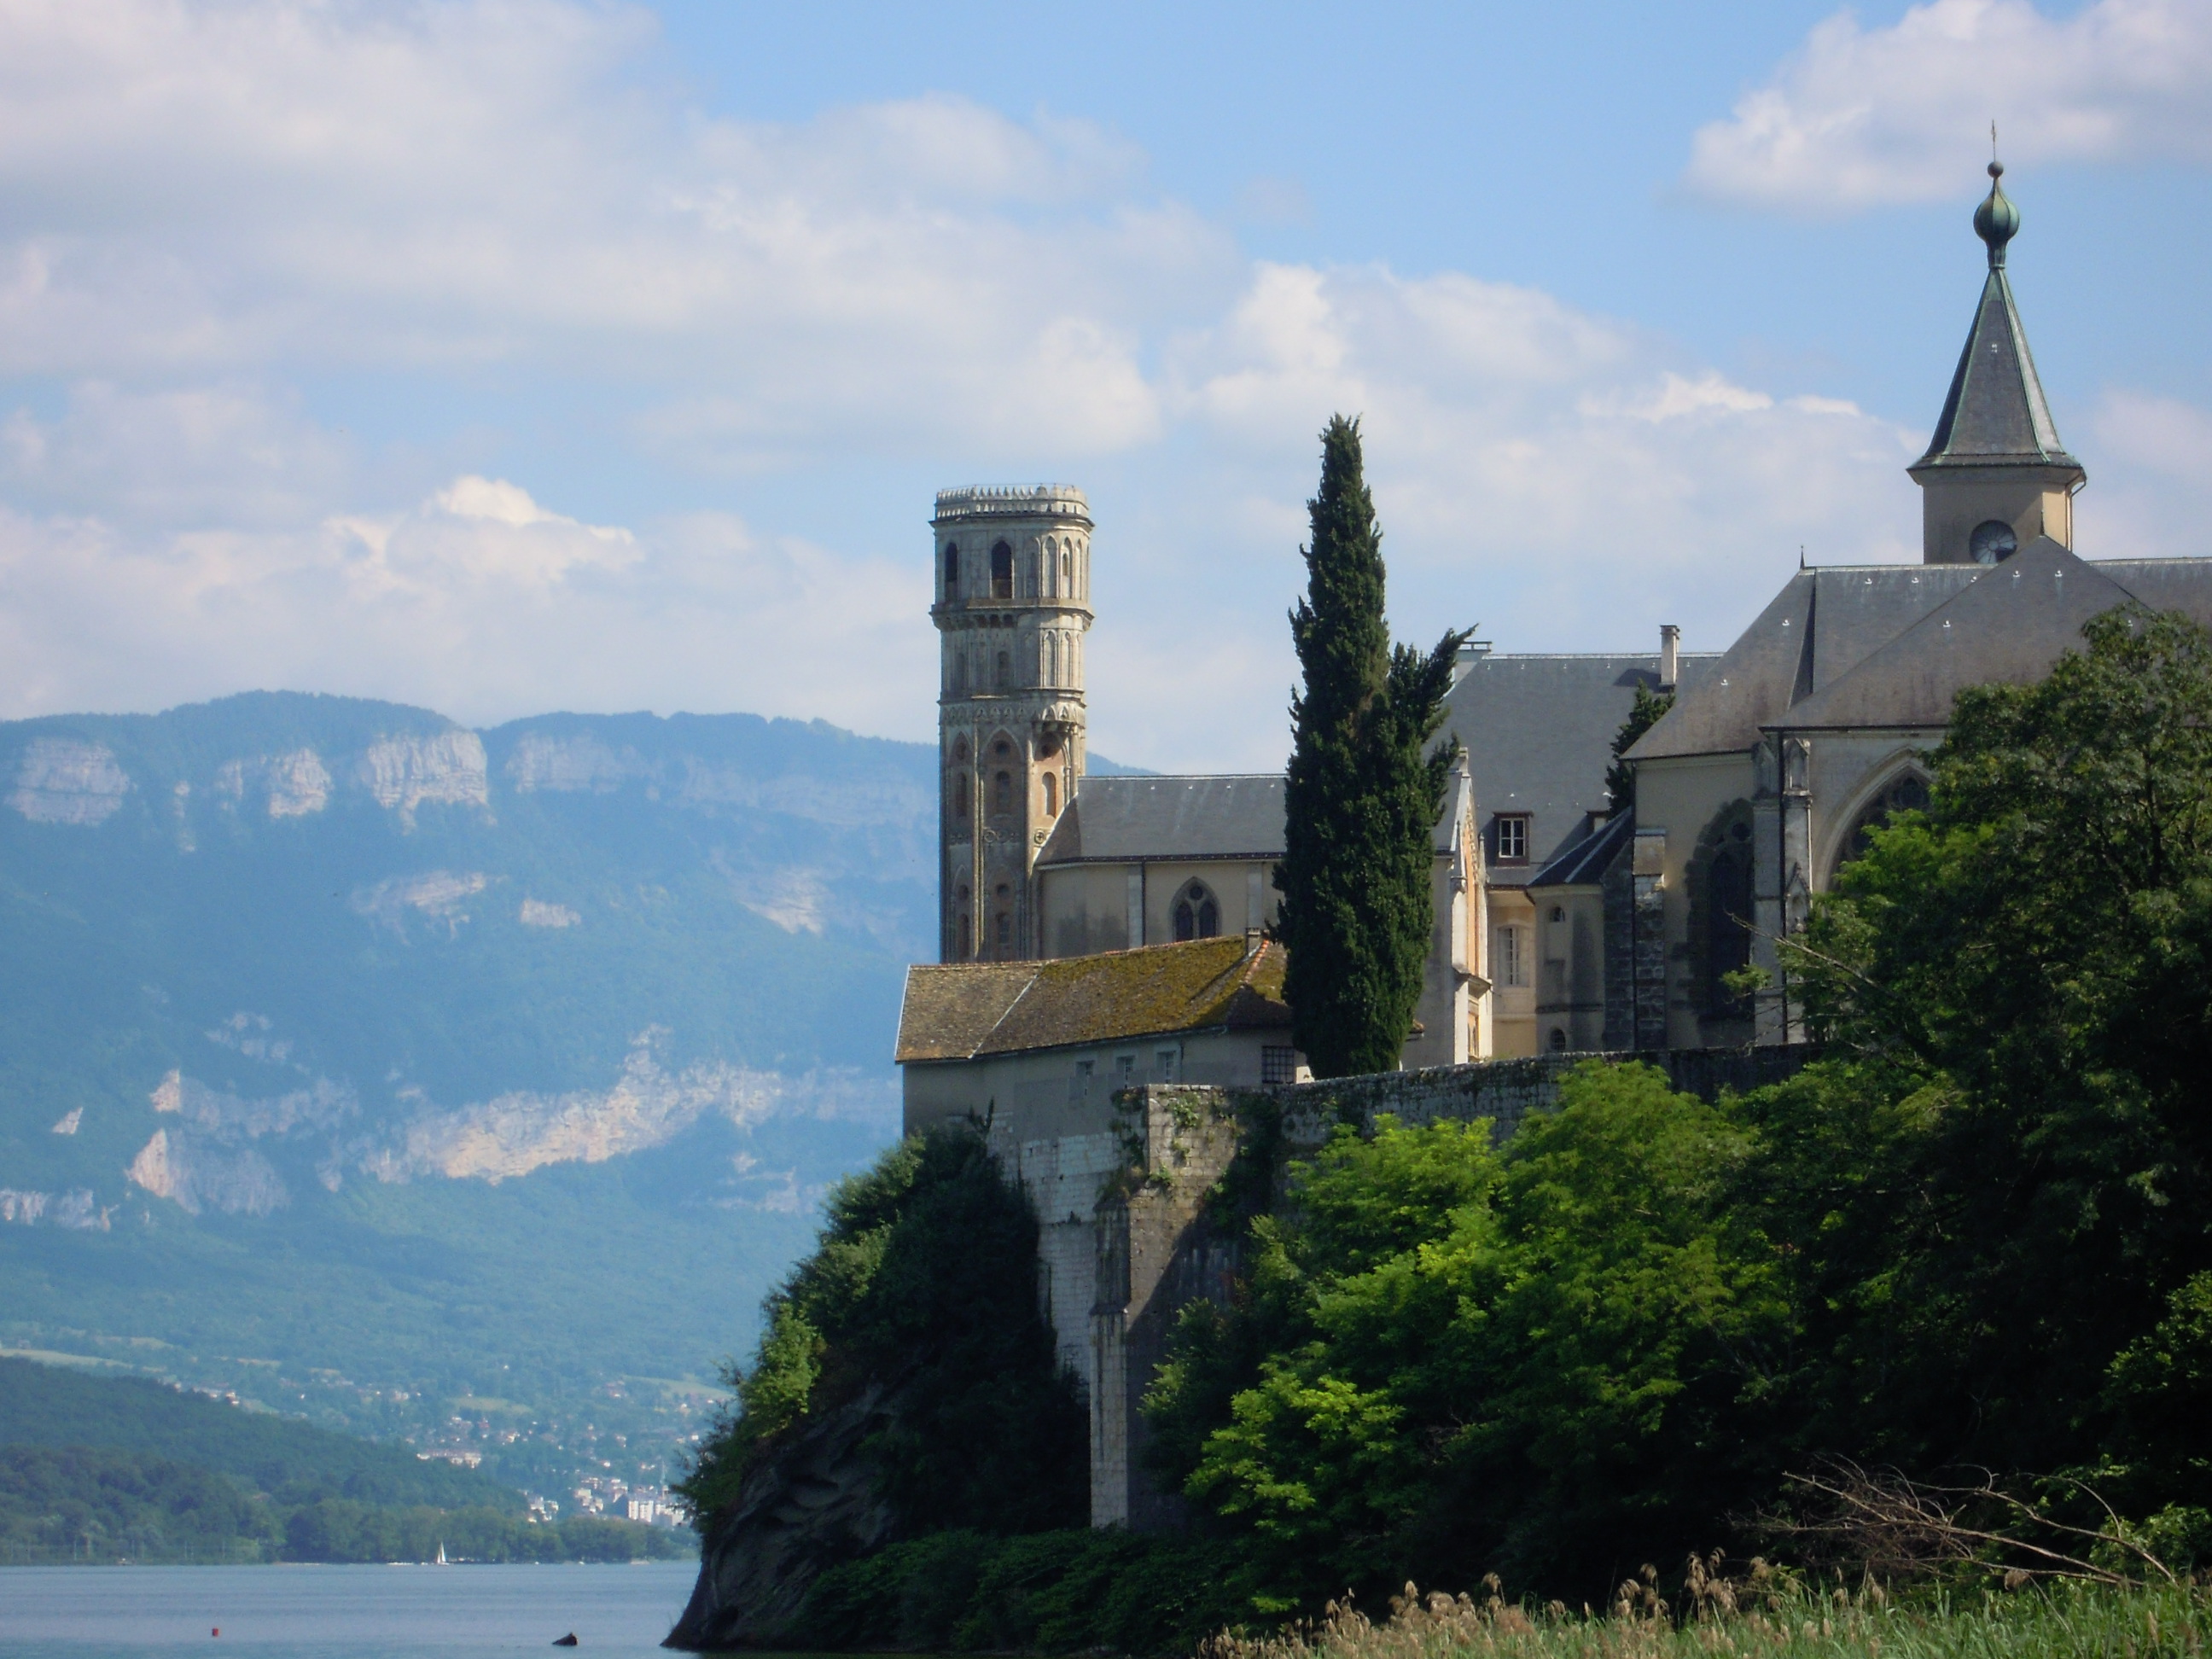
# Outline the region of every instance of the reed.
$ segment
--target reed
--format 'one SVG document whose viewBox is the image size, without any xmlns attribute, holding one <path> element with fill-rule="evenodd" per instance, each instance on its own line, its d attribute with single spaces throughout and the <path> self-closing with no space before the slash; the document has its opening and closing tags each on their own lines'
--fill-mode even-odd
<svg viewBox="0 0 2212 1659">
<path fill-rule="evenodd" d="M 1483 1595 L 1421 1595 L 1409 1583 L 1378 1623 L 1348 1603 L 1333 1603 L 1322 1619 L 1267 1637 L 1215 1636 L 1200 1647 L 1200 1659 L 2036 1659 L 2099 1656 L 2130 1659 L 2202 1655 L 2212 1633 L 2212 1592 L 2185 1583 L 2130 1589 L 2068 1581 L 2036 1583 L 2015 1590 L 1926 1591 L 1896 1598 L 1870 1582 L 1857 1591 L 1812 1587 L 1756 1564 L 1741 1578 L 1723 1576 L 1717 1562 L 1692 1558 L 1680 1593 L 1662 1596 L 1653 1568 L 1623 1584 L 1608 1607 L 1529 1607 L 1504 1601 L 1492 1579 Z"/>
</svg>

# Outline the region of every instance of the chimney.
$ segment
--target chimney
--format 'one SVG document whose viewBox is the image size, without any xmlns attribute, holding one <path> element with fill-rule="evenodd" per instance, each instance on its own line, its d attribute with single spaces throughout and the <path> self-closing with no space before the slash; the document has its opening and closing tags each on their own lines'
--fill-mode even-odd
<svg viewBox="0 0 2212 1659">
<path fill-rule="evenodd" d="M 1658 670 L 1659 689 L 1663 692 L 1674 692 L 1678 684 L 1678 664 L 1680 629 L 1676 624 L 1662 624 L 1660 631 L 1659 664 Z"/>
</svg>

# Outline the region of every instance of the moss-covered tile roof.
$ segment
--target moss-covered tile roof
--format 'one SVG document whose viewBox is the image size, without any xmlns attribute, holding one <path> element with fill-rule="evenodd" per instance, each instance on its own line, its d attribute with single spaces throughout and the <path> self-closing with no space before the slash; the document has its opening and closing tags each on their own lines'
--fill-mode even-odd
<svg viewBox="0 0 2212 1659">
<path fill-rule="evenodd" d="M 1269 942 L 1250 951 L 1240 935 L 1052 961 L 915 966 L 908 970 L 896 1058 L 899 1062 L 951 1060 L 1214 1029 L 1287 1028 L 1291 1016 L 1282 999 L 1285 960 L 1281 946 Z"/>
</svg>

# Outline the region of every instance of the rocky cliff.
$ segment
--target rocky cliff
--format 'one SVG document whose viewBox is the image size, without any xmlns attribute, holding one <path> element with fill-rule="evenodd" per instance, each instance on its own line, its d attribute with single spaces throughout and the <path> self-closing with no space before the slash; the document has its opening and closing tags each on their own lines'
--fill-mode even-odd
<svg viewBox="0 0 2212 1659">
<path fill-rule="evenodd" d="M 897 1541 L 902 1533 L 896 1511 L 877 1489 L 876 1472 L 862 1449 L 871 1439 L 896 1431 L 902 1403 L 897 1385 L 872 1381 L 853 1399 L 814 1418 L 780 1453 L 751 1473 L 736 1502 L 713 1522 L 703 1542 L 701 1572 L 691 1598 L 664 1645 L 695 1652 L 783 1646 L 795 1641 L 794 1626 L 808 1592 L 824 1571 Z"/>
</svg>

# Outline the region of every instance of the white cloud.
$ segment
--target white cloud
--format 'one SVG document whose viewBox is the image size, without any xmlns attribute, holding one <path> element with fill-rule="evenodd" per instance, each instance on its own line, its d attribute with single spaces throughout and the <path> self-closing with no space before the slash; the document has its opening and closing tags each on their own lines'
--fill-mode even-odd
<svg viewBox="0 0 2212 1659">
<path fill-rule="evenodd" d="M 1042 116 L 1024 125 L 960 100 L 937 96 L 831 112 L 800 125 L 708 119 L 650 86 L 652 21 L 644 13 L 532 0 L 385 9 L 165 0 L 76 0 L 0 7 L 0 185 L 12 205 L 0 242 L 0 371 L 70 378 L 169 373 L 236 378 L 271 367 L 438 370 L 552 362 L 613 382 L 730 459 L 951 434 L 1091 449 L 1141 441 L 1155 429 L 1146 387 L 1130 362 L 1136 326 L 1170 294 L 1235 280 L 1226 234 L 1133 189 L 1139 162 L 1127 147 L 1090 124 Z"/>
<path fill-rule="evenodd" d="M 555 708 L 747 709 L 881 728 L 886 711 L 878 681 L 836 671 L 862 662 L 892 683 L 928 681 L 927 572 L 833 555 L 799 539 L 757 538 L 737 518 L 711 513 L 671 518 L 635 530 L 589 526 L 550 510 L 507 481 L 464 476 L 405 512 L 381 518 L 334 516 L 325 523 L 276 531 L 120 529 L 87 517 L 0 514 L 0 647 L 15 670 L 0 706 L 9 715 L 81 708 L 149 708 L 257 686 L 384 696 L 483 723 Z"/>
<path fill-rule="evenodd" d="M 1814 216 L 1880 204 L 1947 199 L 1979 185 L 1990 119 L 1998 122 L 2005 158 L 2024 161 L 2212 161 L 2212 6 L 2204 0 L 2096 0 L 2069 16 L 2052 16 L 2024 0 L 1930 0 L 1887 27 L 1866 29 L 1849 10 L 1826 19 L 1768 82 L 1744 94 L 1728 119 L 1706 125 L 1696 136 L 1687 181 L 1704 194 Z"/>
<path fill-rule="evenodd" d="M 2100 399 L 2089 426 L 2098 453 L 2107 459 L 2092 468 L 2092 485 L 2077 499 L 2077 545 L 2089 557 L 2202 557 L 2212 553 L 2204 528 L 2212 522 L 2212 411 L 2172 398 L 2115 388 Z"/>
<path fill-rule="evenodd" d="M 1171 355 L 1170 406 L 1187 441 L 1142 457 L 1152 521 L 1116 529 L 1098 565 L 1100 618 L 1091 655 L 1096 746 L 1119 757 L 1182 767 L 1277 765 L 1285 747 L 1285 702 L 1295 672 L 1280 618 L 1304 580 L 1299 558 L 1322 422 L 1333 409 L 1363 414 L 1369 475 L 1385 531 L 1394 618 L 1401 635 L 1431 641 L 1446 626 L 1475 624 L 1506 650 L 1644 647 L 1663 620 L 1685 624 L 1695 649 L 1723 646 L 1795 568 L 1801 544 L 1816 562 L 1917 557 L 1917 502 L 1904 470 L 1920 437 L 1837 400 L 1778 396 L 1680 361 L 1665 343 L 1534 291 L 1451 275 L 1412 280 L 1372 266 L 1327 271 L 1264 265 L 1218 328 L 1184 337 Z"/>
<path fill-rule="evenodd" d="M 1123 760 L 1188 769 L 1276 765 L 1292 671 L 1281 614 L 1297 591 L 1317 429 L 1333 410 L 1364 413 L 1402 634 L 1479 622 L 1504 650 L 1641 647 L 1662 619 L 1717 647 L 1755 611 L 1796 562 L 1912 557 L 1918 512 L 1903 468 L 1924 435 L 1799 386 L 1749 384 L 1638 330 L 1534 289 L 1460 274 L 1251 262 L 1224 228 L 1148 191 L 1142 158 L 1105 130 L 1044 113 L 1020 122 L 955 98 L 919 97 L 784 125 L 710 118 L 656 83 L 649 18 L 550 0 L 474 0 L 404 9 L 156 0 L 23 1 L 0 9 L 0 374 L 40 377 L 0 426 L 0 714 L 159 706 L 259 685 L 386 696 L 481 724 L 553 708 L 750 709 L 921 737 L 934 719 L 926 491 L 933 485 L 1058 476 L 1088 485 L 1099 522 L 1091 698 L 1097 747 Z M 744 511 L 592 509 L 606 487 L 564 468 L 581 441 L 601 441 L 629 500 L 672 478 Z M 368 377 L 403 444 L 350 436 L 310 405 L 324 386 Z M 1904 37 L 1832 22 L 1776 88 L 1808 108 L 1830 61 Z M 1913 26 L 2057 30 L 2031 11 L 1942 3 Z M 1853 59 L 1869 87 L 1893 85 L 1883 61 Z"/>
</svg>

